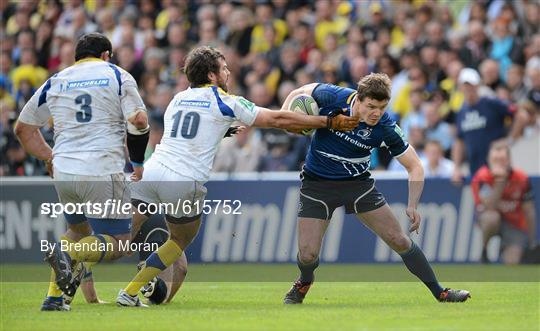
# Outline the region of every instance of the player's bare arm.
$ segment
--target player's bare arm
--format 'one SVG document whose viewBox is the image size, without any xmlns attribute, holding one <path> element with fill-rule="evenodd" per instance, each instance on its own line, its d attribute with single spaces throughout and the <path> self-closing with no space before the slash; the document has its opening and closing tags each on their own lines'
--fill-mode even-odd
<svg viewBox="0 0 540 331">
<path fill-rule="evenodd" d="M 287 111 L 274 111 L 262 108 L 259 112 L 253 124 L 253 126 L 265 128 L 269 128 L 273 127 L 288 130 L 300 130 L 308 128 L 326 128 L 341 131 L 349 131 L 355 128 L 358 124 L 358 118 L 351 117 L 343 115 L 338 115 L 334 117 L 322 116 L 313 116 L 300 114 Z"/>
<path fill-rule="evenodd" d="M 408 206 L 406 211 L 407 215 L 411 221 L 411 226 L 409 229 L 410 232 L 417 231 L 420 225 L 421 218 L 416 209 L 423 190 L 424 182 L 424 170 L 416 152 L 412 146 L 409 146 L 406 152 L 397 159 L 407 170 L 409 178 Z"/>
<path fill-rule="evenodd" d="M 318 83 L 311 83 L 294 90 L 289 94 L 282 105 L 282 109 L 290 109 L 290 105 L 293 100 L 298 96 L 303 94 L 311 96 L 316 87 L 320 84 Z M 358 125 L 359 119 L 355 113 L 352 117 L 348 117 L 354 119 L 356 125 L 352 128 L 348 130 L 338 130 L 341 131 L 348 131 L 354 129 Z M 301 134 L 302 130 L 296 129 L 288 129 L 286 130 L 292 133 Z M 345 117 L 345 115 L 338 115 L 335 117 Z M 301 128 L 304 129 L 306 128 Z"/>
</svg>

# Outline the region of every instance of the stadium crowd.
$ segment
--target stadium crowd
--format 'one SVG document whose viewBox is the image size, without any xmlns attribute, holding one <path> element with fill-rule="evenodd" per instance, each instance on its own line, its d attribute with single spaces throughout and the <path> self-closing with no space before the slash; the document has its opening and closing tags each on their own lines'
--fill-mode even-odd
<svg viewBox="0 0 540 331">
<path fill-rule="evenodd" d="M 164 111 L 174 94 L 188 87 L 187 79 L 181 70 L 186 55 L 193 46 L 208 45 L 219 48 L 225 55 L 232 74 L 228 92 L 243 96 L 260 106 L 278 110 L 288 93 L 297 87 L 312 82 L 323 82 L 354 88 L 361 77 L 371 72 L 384 72 L 393 80 L 392 97 L 388 111 L 400 124 L 408 140 L 417 150 L 426 166 L 428 176 L 450 177 L 455 169 L 450 158 L 459 130 L 455 124 L 465 99 L 458 83 L 462 68 L 472 68 L 480 72 L 478 95 L 496 98 L 516 109 L 525 109 L 530 116 L 524 118 L 524 126 L 534 126 L 540 105 L 540 4 L 533 0 L 501 1 L 410 1 L 370 0 L 358 1 L 256 0 L 230 1 L 162 0 L 87 0 L 1 1 L 0 64 L 0 121 L 1 147 L 0 176 L 45 175 L 44 165 L 27 155 L 13 134 L 13 125 L 25 103 L 48 77 L 74 63 L 74 44 L 81 35 L 95 31 L 103 32 L 113 43 L 114 55 L 112 61 L 131 73 L 137 82 L 148 109 L 152 129 L 147 154 L 151 154 L 161 136 Z M 301 168 L 310 137 L 296 136 L 277 130 L 248 129 L 232 138 L 225 139 L 215 160 L 214 171 L 226 172 L 245 171 L 295 171 Z M 384 148 L 376 149 L 371 168 L 400 170 Z M 48 143 L 53 144 L 54 129 L 52 124 L 42 132 Z M 506 134 L 513 124 L 512 116 L 499 118 Z"/>
</svg>

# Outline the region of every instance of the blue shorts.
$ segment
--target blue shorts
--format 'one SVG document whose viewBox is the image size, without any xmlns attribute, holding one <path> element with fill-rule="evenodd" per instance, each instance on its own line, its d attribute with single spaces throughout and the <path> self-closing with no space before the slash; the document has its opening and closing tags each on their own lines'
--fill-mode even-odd
<svg viewBox="0 0 540 331">
<path fill-rule="evenodd" d="M 129 234 L 131 230 L 131 218 L 123 219 L 103 219 L 87 218 L 94 233 L 95 234 L 105 234 L 115 236 L 113 235 Z"/>
</svg>

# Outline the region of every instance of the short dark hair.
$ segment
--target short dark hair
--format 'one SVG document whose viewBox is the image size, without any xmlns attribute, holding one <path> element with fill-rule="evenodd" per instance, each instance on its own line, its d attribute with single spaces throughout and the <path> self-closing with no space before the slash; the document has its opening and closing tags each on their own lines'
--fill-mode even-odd
<svg viewBox="0 0 540 331">
<path fill-rule="evenodd" d="M 358 92 L 357 96 L 360 101 L 363 101 L 366 97 L 380 101 L 389 100 L 391 95 L 391 80 L 386 74 L 382 73 L 372 73 L 366 76 L 365 76 L 359 81 L 357 91 Z"/>
<path fill-rule="evenodd" d="M 102 34 L 98 33 L 89 33 L 82 36 L 77 42 L 75 50 L 75 60 L 77 61 L 84 58 L 90 57 L 94 57 L 99 58 L 103 52 L 108 51 L 110 56 L 112 56 L 112 45 L 108 38 Z"/>
<path fill-rule="evenodd" d="M 190 51 L 185 60 L 184 72 L 186 75 L 188 80 L 191 84 L 194 87 L 210 83 L 208 76 L 209 73 L 218 73 L 220 66 L 219 59 L 225 60 L 224 55 L 218 50 L 208 46 L 201 46 Z"/>
</svg>

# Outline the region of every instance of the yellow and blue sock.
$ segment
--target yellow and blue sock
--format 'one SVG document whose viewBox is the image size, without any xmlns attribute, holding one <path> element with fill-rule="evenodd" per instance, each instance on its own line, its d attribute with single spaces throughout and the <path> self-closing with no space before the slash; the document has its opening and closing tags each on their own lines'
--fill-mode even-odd
<svg viewBox="0 0 540 331">
<path fill-rule="evenodd" d="M 146 261 L 146 266 L 137 273 L 137 274 L 127 286 L 125 290 L 129 295 L 133 296 L 137 295 L 139 289 L 177 260 L 182 254 L 183 250 L 173 241 L 169 239 L 156 251 L 150 255 Z"/>
<path fill-rule="evenodd" d="M 110 260 L 110 257 L 114 255 L 114 250 L 110 248 L 117 241 L 111 236 L 103 234 L 96 235 L 92 235 L 83 238 L 77 243 L 82 244 L 76 249 L 72 245 L 67 252 L 73 260 L 80 262 L 90 262 L 94 264 L 106 260 L 104 261 Z"/>
</svg>

